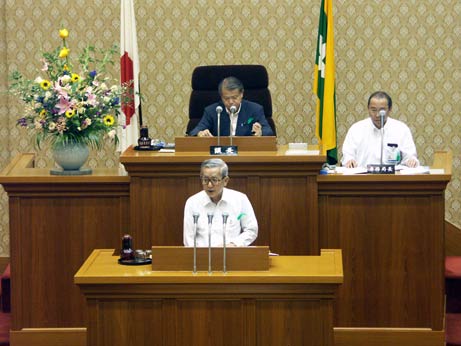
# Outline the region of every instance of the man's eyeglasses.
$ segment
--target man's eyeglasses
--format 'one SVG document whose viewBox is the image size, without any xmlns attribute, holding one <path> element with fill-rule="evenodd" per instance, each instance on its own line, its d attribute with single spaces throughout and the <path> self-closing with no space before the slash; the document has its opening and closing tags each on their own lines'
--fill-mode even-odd
<svg viewBox="0 0 461 346">
<path fill-rule="evenodd" d="M 212 185 L 216 185 L 220 183 L 223 180 L 217 177 L 212 177 L 200 176 L 200 180 L 203 186 L 204 185 L 208 185 L 211 181 Z"/>
</svg>

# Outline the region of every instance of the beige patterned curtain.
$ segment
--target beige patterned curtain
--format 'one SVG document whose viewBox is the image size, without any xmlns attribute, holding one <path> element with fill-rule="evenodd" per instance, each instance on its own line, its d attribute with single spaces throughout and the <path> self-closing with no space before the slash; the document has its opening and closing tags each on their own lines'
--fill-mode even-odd
<svg viewBox="0 0 461 346">
<path fill-rule="evenodd" d="M 312 92 L 313 70 L 320 0 L 291 1 L 287 0 L 216 1 L 192 0 L 135 0 L 141 70 L 141 88 L 144 96 L 143 115 L 152 137 L 172 141 L 175 136 L 183 135 L 186 128 L 191 74 L 195 66 L 209 64 L 264 64 L 268 69 L 273 100 L 273 108 L 280 144 L 298 141 L 315 143 L 315 99 Z M 388 91 L 394 100 L 393 116 L 407 123 L 412 130 L 422 164 L 430 166 L 434 150 L 453 150 L 453 178 L 446 191 L 446 219 L 461 228 L 461 110 L 461 2 L 457 0 L 390 0 L 386 1 L 336 0 L 334 4 L 335 19 L 338 146 L 339 152 L 346 132 L 352 123 L 367 116 L 366 103 L 369 94 L 378 89 Z M 41 49 L 50 50 L 59 44 L 58 30 L 62 24 L 70 30 L 69 45 L 78 51 L 89 43 L 106 48 L 120 40 L 120 4 L 118 0 L 75 1 L 67 0 L 5 0 L 0 2 L 1 10 L 0 67 L 1 88 L 5 91 L 8 73 L 17 68 L 34 78 L 38 68 Z M 21 109 L 13 98 L 0 94 L 3 125 L 0 129 L 0 168 L 4 168 L 16 153 L 34 151 L 29 137 L 14 125 Z M 0 256 L 8 255 L 9 247 L 7 195 L 2 191 L 0 195 Z M 102 151 L 91 154 L 90 167 L 118 165 L 118 159 L 109 143 Z M 52 165 L 50 154 L 46 149 L 38 153 L 38 166 Z M 119 72 L 117 65 L 113 71 L 115 77 Z"/>
</svg>

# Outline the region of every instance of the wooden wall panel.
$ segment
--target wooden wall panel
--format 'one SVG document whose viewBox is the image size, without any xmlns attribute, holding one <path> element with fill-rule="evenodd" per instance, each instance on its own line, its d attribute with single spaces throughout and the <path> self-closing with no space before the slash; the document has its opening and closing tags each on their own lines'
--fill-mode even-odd
<svg viewBox="0 0 461 346">
<path fill-rule="evenodd" d="M 97 345 L 152 345 L 153 340 L 159 345 L 163 345 L 162 320 L 162 308 L 161 300 L 136 300 L 104 301 L 98 301 L 97 327 L 98 329 Z"/>
<path fill-rule="evenodd" d="M 262 301 L 258 300 L 256 321 L 257 345 L 299 345 L 308 346 L 327 345 L 325 344 L 333 345 L 333 336 L 330 330 L 324 328 L 333 322 L 324 320 L 332 315 L 332 306 L 325 301 L 317 300 L 297 300 L 276 302 Z M 268 329 L 267 326 L 273 326 Z"/>
<path fill-rule="evenodd" d="M 396 177 L 384 182 L 382 177 L 350 177 L 340 178 L 328 177 L 320 179 L 319 190 L 319 209 L 320 247 L 325 248 L 342 248 L 344 257 L 344 284 L 340 287 L 335 305 L 335 327 L 428 328 L 435 330 L 443 330 L 443 300 L 444 224 L 443 220 L 444 208 L 443 186 L 434 180 L 425 182 L 409 181 Z"/>
<path fill-rule="evenodd" d="M 127 197 L 84 197 L 68 198 L 64 196 L 55 196 L 48 198 L 10 198 L 11 213 L 18 216 L 11 218 L 12 240 L 12 304 L 17 310 L 13 315 L 13 328 L 36 327 L 67 327 L 84 326 L 86 312 L 83 297 L 79 289 L 73 283 L 73 276 L 94 248 L 119 248 L 122 236 L 128 226 L 128 210 L 129 202 Z M 15 277 L 27 278 L 27 280 L 15 280 Z"/>
<path fill-rule="evenodd" d="M 175 345 L 181 345 L 194 344 L 198 345 L 235 346 L 240 346 L 244 344 L 243 325 L 249 322 L 242 317 L 243 310 L 241 304 L 241 300 L 178 300 L 176 308 L 176 322 L 178 327 L 176 335 L 176 341 Z"/>
</svg>

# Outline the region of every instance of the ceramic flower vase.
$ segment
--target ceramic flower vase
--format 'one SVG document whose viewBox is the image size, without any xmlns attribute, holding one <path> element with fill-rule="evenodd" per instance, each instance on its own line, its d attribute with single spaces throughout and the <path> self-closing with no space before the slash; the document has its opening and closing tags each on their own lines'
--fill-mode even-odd
<svg viewBox="0 0 461 346">
<path fill-rule="evenodd" d="M 85 143 L 68 141 L 62 144 L 55 145 L 52 150 L 54 161 L 62 168 L 54 168 L 49 172 L 53 175 L 80 175 L 91 174 L 92 170 L 88 168 L 82 168 L 88 158 L 89 154 L 89 148 Z"/>
</svg>

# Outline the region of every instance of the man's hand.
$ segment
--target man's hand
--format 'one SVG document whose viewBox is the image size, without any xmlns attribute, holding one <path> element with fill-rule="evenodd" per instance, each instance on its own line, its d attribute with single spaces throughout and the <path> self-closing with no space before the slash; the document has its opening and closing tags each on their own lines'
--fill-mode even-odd
<svg viewBox="0 0 461 346">
<path fill-rule="evenodd" d="M 418 166 L 418 162 L 415 158 L 411 158 L 409 159 L 405 162 L 405 164 L 406 166 L 412 168 L 416 167 Z"/>
<path fill-rule="evenodd" d="M 252 127 L 252 132 L 254 136 L 262 136 L 262 127 L 260 123 L 256 122 L 255 122 Z"/>
<path fill-rule="evenodd" d="M 213 136 L 209 130 L 208 129 L 204 129 L 206 130 L 201 131 L 200 130 L 197 134 L 198 137 L 213 137 Z"/>
<path fill-rule="evenodd" d="M 347 163 L 346 161 L 345 167 L 348 168 L 353 168 L 357 167 L 357 162 L 354 160 L 353 159 L 349 160 Z"/>
</svg>

